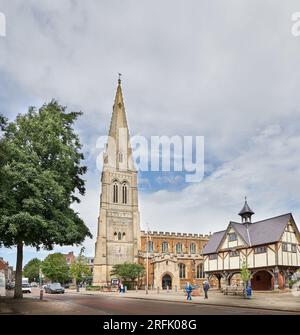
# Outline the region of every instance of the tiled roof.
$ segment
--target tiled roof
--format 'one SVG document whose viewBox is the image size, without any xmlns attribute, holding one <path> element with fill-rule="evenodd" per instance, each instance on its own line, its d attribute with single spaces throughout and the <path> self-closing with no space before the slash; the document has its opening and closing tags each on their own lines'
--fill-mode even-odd
<svg viewBox="0 0 300 335">
<path fill-rule="evenodd" d="M 262 244 L 267 244 L 279 241 L 284 230 L 284 229 L 292 215 L 290 212 L 286 214 L 282 215 L 248 224 L 249 225 L 235 222 L 230 222 L 230 224 L 249 246 L 261 245 Z M 227 230 L 214 233 L 210 239 L 205 247 L 203 252 L 204 254 L 215 253 L 217 252 L 221 242 Z"/>
<path fill-rule="evenodd" d="M 220 231 L 213 234 L 204 248 L 203 253 L 205 254 L 214 253 L 217 249 L 224 235 L 225 231 L 225 230 L 221 231 Z"/>
</svg>

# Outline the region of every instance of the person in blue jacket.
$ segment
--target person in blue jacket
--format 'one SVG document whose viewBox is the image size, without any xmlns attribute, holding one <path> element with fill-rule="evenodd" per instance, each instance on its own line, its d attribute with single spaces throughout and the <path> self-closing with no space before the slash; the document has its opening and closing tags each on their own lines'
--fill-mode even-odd
<svg viewBox="0 0 300 335">
<path fill-rule="evenodd" d="M 191 284 L 188 282 L 187 281 L 185 288 L 185 290 L 187 294 L 187 300 L 192 300 L 191 296 L 192 290 L 193 289 Z"/>
</svg>

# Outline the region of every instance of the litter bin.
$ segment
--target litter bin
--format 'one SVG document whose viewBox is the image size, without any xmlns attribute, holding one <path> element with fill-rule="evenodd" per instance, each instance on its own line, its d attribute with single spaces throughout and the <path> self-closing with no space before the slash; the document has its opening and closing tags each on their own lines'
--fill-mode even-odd
<svg viewBox="0 0 300 335">
<path fill-rule="evenodd" d="M 251 299 L 252 293 L 252 289 L 249 285 L 246 290 L 247 294 L 247 298 L 250 299 Z"/>
</svg>

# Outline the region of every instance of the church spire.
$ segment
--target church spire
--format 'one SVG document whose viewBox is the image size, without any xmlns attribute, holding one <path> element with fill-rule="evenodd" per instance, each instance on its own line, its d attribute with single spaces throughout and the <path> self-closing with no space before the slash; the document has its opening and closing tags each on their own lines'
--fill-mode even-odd
<svg viewBox="0 0 300 335">
<path fill-rule="evenodd" d="M 113 107 L 113 111 L 111 121 L 109 133 L 109 136 L 113 137 L 116 141 L 118 137 L 118 129 L 123 128 L 124 128 L 128 129 L 127 120 L 126 116 L 122 90 L 121 83 L 121 75 L 119 72 L 118 83 L 115 98 Z"/>
<path fill-rule="evenodd" d="M 119 72 L 118 77 L 118 81 L 116 93 L 113 106 L 113 110 L 110 124 L 108 144 L 107 145 L 107 152 L 110 162 L 106 161 L 108 165 L 116 167 L 118 169 L 125 169 L 134 170 L 132 158 L 132 150 L 130 144 L 130 138 L 123 96 L 121 82 L 121 75 Z"/>
</svg>

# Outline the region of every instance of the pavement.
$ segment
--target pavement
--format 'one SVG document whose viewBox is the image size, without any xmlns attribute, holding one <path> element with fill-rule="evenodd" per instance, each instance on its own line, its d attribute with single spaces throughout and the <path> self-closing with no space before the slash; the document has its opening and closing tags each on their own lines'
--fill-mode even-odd
<svg viewBox="0 0 300 335">
<path fill-rule="evenodd" d="M 224 295 L 218 290 L 209 290 L 209 299 L 204 299 L 203 295 L 197 296 L 193 296 L 191 303 L 195 304 L 220 306 L 229 307 L 249 308 L 258 309 L 262 309 L 274 311 L 288 311 L 300 314 L 300 293 L 297 295 L 290 291 L 254 291 L 251 299 L 245 299 L 240 296 Z M 144 290 L 133 291 L 127 291 L 126 293 L 112 292 L 86 291 L 84 288 L 79 293 L 74 290 L 69 290 L 69 292 L 73 292 L 73 294 L 98 295 L 125 298 L 162 301 L 169 302 L 186 303 L 186 297 L 183 291 L 176 292 L 172 291 L 161 291 L 158 294 L 156 290 L 149 290 L 147 295 Z"/>
<path fill-rule="evenodd" d="M 51 315 L 134 315 L 142 314 L 153 315 L 179 315 L 183 314 L 188 315 L 237 315 L 244 314 L 248 315 L 267 314 L 296 314 L 300 315 L 300 296 L 296 297 L 290 292 L 281 293 L 269 292 L 264 292 L 254 293 L 253 299 L 247 300 L 239 296 L 225 296 L 218 291 L 211 290 L 209 293 L 209 299 L 204 299 L 203 296 L 194 296 L 191 301 L 187 302 L 183 292 L 168 292 L 164 291 L 159 293 L 151 291 L 147 294 L 143 291 L 129 291 L 121 294 L 117 292 L 105 292 L 85 291 L 83 288 L 79 293 L 74 290 L 66 290 L 66 294 L 44 294 L 44 301 L 39 301 L 39 289 L 33 289 L 31 294 L 24 294 L 24 299 L 18 300 L 12 299 L 13 291 L 8 291 L 8 297 L 0 297 L 0 314 Z"/>
</svg>

